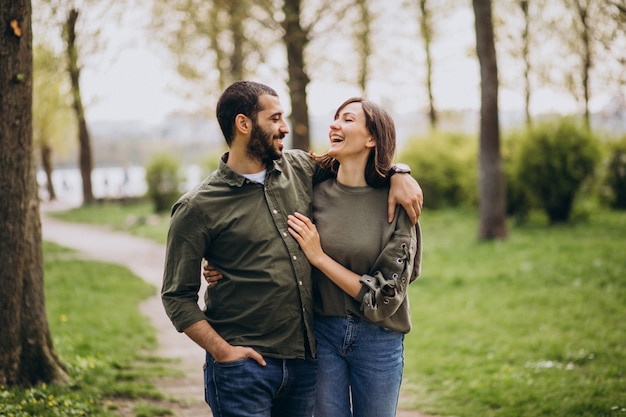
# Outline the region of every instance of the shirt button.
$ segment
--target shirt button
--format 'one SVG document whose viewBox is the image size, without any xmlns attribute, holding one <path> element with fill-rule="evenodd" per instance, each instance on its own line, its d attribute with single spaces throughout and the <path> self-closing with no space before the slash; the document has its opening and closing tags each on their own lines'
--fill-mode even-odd
<svg viewBox="0 0 626 417">
<path fill-rule="evenodd" d="M 292 257 L 293 260 L 297 260 L 297 256 L 295 255 L 293 256 Z"/>
<path fill-rule="evenodd" d="M 275 214 L 279 213 L 277 212 L 279 211 L 275 209 L 274 208 L 272 212 Z"/>
<path fill-rule="evenodd" d="M 299 281 L 299 285 L 301 285 L 302 287 L 303 283 L 302 281 L 301 281 Z"/>
<path fill-rule="evenodd" d="M 287 236 L 289 234 L 287 232 L 283 232 L 283 236 Z"/>
</svg>

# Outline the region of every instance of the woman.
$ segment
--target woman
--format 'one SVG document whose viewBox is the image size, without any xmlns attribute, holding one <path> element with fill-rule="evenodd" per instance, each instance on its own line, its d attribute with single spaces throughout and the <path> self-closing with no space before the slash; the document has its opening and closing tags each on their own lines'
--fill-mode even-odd
<svg viewBox="0 0 626 417">
<path fill-rule="evenodd" d="M 404 210 L 398 209 L 392 223 L 387 221 L 387 197 L 389 189 L 389 174 L 396 147 L 395 126 L 389 114 L 379 106 L 365 99 L 352 98 L 340 106 L 330 127 L 330 146 L 327 154 L 316 157 L 321 165 L 334 172 L 337 176 L 316 186 L 313 195 L 313 221 L 299 213 L 289 216 L 290 233 L 298 242 L 314 268 L 315 331 L 319 369 L 315 417 L 395 417 L 403 371 L 403 339 L 411 328 L 407 287 L 419 274 L 421 258 L 420 228 L 412 226 Z"/>
</svg>

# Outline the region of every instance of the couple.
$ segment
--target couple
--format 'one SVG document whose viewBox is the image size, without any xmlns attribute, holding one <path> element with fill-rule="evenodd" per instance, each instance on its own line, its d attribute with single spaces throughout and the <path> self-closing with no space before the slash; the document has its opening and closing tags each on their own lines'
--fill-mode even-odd
<svg viewBox="0 0 626 417">
<path fill-rule="evenodd" d="M 421 209 L 421 189 L 409 175 L 394 174 L 395 131 L 392 119 L 380 107 L 361 99 L 348 100 L 339 108 L 331 125 L 330 148 L 326 155 L 314 156 L 299 150 L 283 151 L 282 139 L 289 131 L 277 93 L 263 84 L 245 81 L 231 84 L 218 100 L 217 117 L 229 149 L 221 159 L 219 168 L 173 206 L 168 238 L 162 297 L 165 309 L 177 330 L 186 334 L 207 352 L 205 367 L 205 396 L 214 416 L 336 417 L 348 415 L 378 417 L 395 415 L 402 373 L 404 334 L 410 330 L 407 286 L 418 274 L 421 257 L 419 229 L 415 224 Z M 204 258 L 213 266 L 204 274 L 211 283 L 205 294 L 204 312 L 197 305 L 201 277 L 198 270 Z M 406 210 L 396 209 L 397 202 Z"/>
</svg>

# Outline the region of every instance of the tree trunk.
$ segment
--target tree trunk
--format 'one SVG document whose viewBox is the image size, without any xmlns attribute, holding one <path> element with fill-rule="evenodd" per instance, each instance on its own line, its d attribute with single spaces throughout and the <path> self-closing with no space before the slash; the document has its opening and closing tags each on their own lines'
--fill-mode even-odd
<svg viewBox="0 0 626 417">
<path fill-rule="evenodd" d="M 591 36 L 591 31 L 589 19 L 589 10 L 587 2 L 582 5 L 580 1 L 575 1 L 578 18 L 580 19 L 581 31 L 580 36 L 583 50 L 581 54 L 581 80 L 583 92 L 584 110 L 584 122 L 588 131 L 591 127 L 590 122 L 590 112 L 589 108 L 590 94 L 590 74 L 593 63 L 592 59 Z"/>
<path fill-rule="evenodd" d="M 429 103 L 429 118 L 431 129 L 435 130 L 437 126 L 438 115 L 435 107 L 432 82 L 433 68 L 431 48 L 433 40 L 432 15 L 427 6 L 427 0 L 420 0 L 419 4 L 421 13 L 420 30 L 424 43 L 426 59 L 426 86 Z"/>
<path fill-rule="evenodd" d="M 78 65 L 78 51 L 76 43 L 76 32 L 75 28 L 79 13 L 77 9 L 71 9 L 68 15 L 65 27 L 66 35 L 68 62 L 68 68 L 71 84 L 71 88 L 73 99 L 73 105 L 76 115 L 78 125 L 79 143 L 79 164 L 82 180 L 83 200 L 83 204 L 92 204 L 94 200 L 92 189 L 91 175 L 93 166 L 90 139 L 89 133 L 84 113 L 84 107 L 82 101 L 80 86 L 80 68 Z"/>
<path fill-rule="evenodd" d="M 532 124 L 532 117 L 530 111 L 531 90 L 530 79 L 531 68 L 530 55 L 530 34 L 529 29 L 530 25 L 529 10 L 529 0 L 521 0 L 519 3 L 521 9 L 524 16 L 524 28 L 522 32 L 522 40 L 523 44 L 522 49 L 522 55 L 524 63 L 524 101 L 525 119 L 527 128 L 530 128 Z"/>
<path fill-rule="evenodd" d="M 13 386 L 27 386 L 42 382 L 52 382 L 66 380 L 66 374 L 53 349 L 47 322 L 44 299 L 42 242 L 32 137 L 32 44 L 31 5 L 29 0 L 15 0 L 8 2 L 0 2 L 0 20 L 3 29 L 0 33 L 0 134 L 0 194 L 2 209 L 0 213 L 0 252 L 3 260 L 0 269 L 0 328 L 2 332 L 0 339 L 0 385 Z"/>
<path fill-rule="evenodd" d="M 481 75 L 481 109 L 480 132 L 479 173 L 479 209 L 480 215 L 479 238 L 483 239 L 506 238 L 505 195 L 500 150 L 498 104 L 498 78 L 490 0 L 473 0 L 473 5 L 475 17 L 476 43 Z"/>
<path fill-rule="evenodd" d="M 358 59 L 360 63 L 357 81 L 363 96 L 367 96 L 367 84 L 369 77 L 369 59 L 372 54 L 371 35 L 372 18 L 370 14 L 367 0 L 357 0 L 357 5 L 361 14 L 360 24 L 361 28 L 357 30 L 357 41 L 360 45 L 360 48 L 357 48 L 358 54 Z"/>
<path fill-rule="evenodd" d="M 285 16 L 282 24 L 285 31 L 285 36 L 284 41 L 287 49 L 288 67 L 288 85 L 290 93 L 293 147 L 298 149 L 309 150 L 310 146 L 310 137 L 307 97 L 306 90 L 310 80 L 305 70 L 304 61 L 304 51 L 308 43 L 308 35 L 301 25 L 300 20 L 301 0 L 285 0 L 283 8 Z"/>
<path fill-rule="evenodd" d="M 52 173 L 53 169 L 52 164 L 52 148 L 46 143 L 42 143 L 41 148 L 41 158 L 42 164 L 46 177 L 46 187 L 48 194 L 48 199 L 51 201 L 56 200 L 56 194 L 53 182 L 52 181 Z"/>
</svg>

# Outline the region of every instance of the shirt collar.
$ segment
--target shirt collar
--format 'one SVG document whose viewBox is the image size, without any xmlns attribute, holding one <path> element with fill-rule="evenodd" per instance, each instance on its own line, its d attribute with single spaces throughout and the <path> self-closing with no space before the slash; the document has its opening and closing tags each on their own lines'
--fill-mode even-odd
<svg viewBox="0 0 626 417">
<path fill-rule="evenodd" d="M 221 157 L 219 161 L 219 167 L 218 169 L 221 175 L 227 184 L 231 186 L 240 187 L 243 185 L 246 180 L 246 178 L 240 174 L 230 168 L 226 163 L 228 156 L 229 152 L 225 152 Z M 282 160 L 282 158 L 275 161 L 268 162 L 266 169 L 269 175 L 275 171 L 281 173 L 282 171 L 278 162 Z"/>
</svg>

